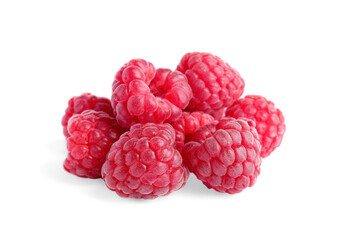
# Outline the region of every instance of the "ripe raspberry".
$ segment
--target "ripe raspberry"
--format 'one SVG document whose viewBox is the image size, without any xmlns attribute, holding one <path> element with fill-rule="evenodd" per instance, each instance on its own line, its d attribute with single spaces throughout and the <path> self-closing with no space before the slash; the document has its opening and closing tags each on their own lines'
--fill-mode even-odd
<svg viewBox="0 0 350 240">
<path fill-rule="evenodd" d="M 176 141 L 176 149 L 181 152 L 185 142 L 185 138 L 186 134 L 188 134 L 192 133 L 200 127 L 206 125 L 213 123 L 217 123 L 213 116 L 210 115 L 202 112 L 183 112 L 181 117 L 177 120 L 171 123 L 175 130 L 176 134 L 175 143 Z"/>
<path fill-rule="evenodd" d="M 260 172 L 261 159 L 259 154 L 261 146 L 258 140 L 258 135 L 255 128 L 255 124 L 252 120 L 244 119 L 224 118 L 217 124 L 212 124 L 201 127 L 194 132 L 191 136 L 191 140 L 184 145 L 183 152 L 183 157 L 185 162 L 190 169 L 208 188 L 212 188 L 220 192 L 225 192 L 231 194 L 237 193 L 248 187 L 253 186 Z"/>
<path fill-rule="evenodd" d="M 65 111 L 65 115 L 63 117 L 61 122 L 63 127 L 63 132 L 65 136 L 65 137 L 69 137 L 69 134 L 67 129 L 67 125 L 70 118 L 75 114 L 79 114 L 86 110 L 90 110 L 89 109 L 97 111 L 102 111 L 107 113 L 111 116 L 114 116 L 113 111 L 110 100 L 106 98 L 102 97 L 98 97 L 89 93 L 85 93 L 81 95 L 71 98 L 68 103 L 68 106 Z"/>
<path fill-rule="evenodd" d="M 130 131 L 123 134 L 117 142 L 112 146 L 102 170 L 102 176 L 107 187 L 122 197 L 126 197 L 150 199 L 166 195 L 181 188 L 186 182 L 189 176 L 189 171 L 183 164 L 181 154 L 174 148 L 175 140 L 175 132 L 170 124 L 164 124 L 148 123 L 146 124 L 136 124 L 131 127 Z"/>
<path fill-rule="evenodd" d="M 67 139 L 67 148 L 69 152 L 67 157 L 64 163 L 64 167 L 67 171 L 80 177 L 95 178 L 101 177 L 101 169 L 111 145 L 119 138 L 119 134 L 115 118 L 102 111 L 87 110 L 82 113 L 72 116 L 68 122 L 68 131 L 70 135 Z"/>
<path fill-rule="evenodd" d="M 192 96 L 192 92 L 185 75 L 179 72 L 161 68 L 156 71 L 152 64 L 141 59 L 134 59 L 123 66 L 117 73 L 112 86 L 112 106 L 115 111 L 118 124 L 127 129 L 135 123 L 148 123 L 146 122 L 162 123 L 166 121 L 170 122 L 175 120 L 181 116 L 182 109 L 186 108 Z"/>
<path fill-rule="evenodd" d="M 251 119 L 256 122 L 256 128 L 259 135 L 259 139 L 262 147 L 260 155 L 264 158 L 270 155 L 280 144 L 282 140 L 285 129 L 285 122 L 284 117 L 281 111 L 275 107 L 273 103 L 262 96 L 250 95 L 235 102 L 232 106 L 227 109 L 226 115 L 230 116 L 235 118 L 244 117 Z"/>
<path fill-rule="evenodd" d="M 193 97 L 188 106 L 188 110 L 193 111 L 202 111 L 210 114 L 219 119 L 224 115 L 224 109 L 233 104 L 233 102 L 241 96 L 243 92 L 245 84 L 239 73 L 218 57 L 208 53 L 203 53 L 195 52 L 193 53 L 188 53 L 182 57 L 181 61 L 177 67 L 177 70 L 183 73 L 187 76 L 190 87 L 191 86 L 193 93 Z"/>
</svg>

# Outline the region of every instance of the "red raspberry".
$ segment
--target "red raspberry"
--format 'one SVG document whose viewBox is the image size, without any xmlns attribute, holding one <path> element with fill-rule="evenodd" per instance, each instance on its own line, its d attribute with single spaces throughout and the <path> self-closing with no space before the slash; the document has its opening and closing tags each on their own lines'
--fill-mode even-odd
<svg viewBox="0 0 350 240">
<path fill-rule="evenodd" d="M 168 69 L 155 69 L 152 64 L 141 59 L 134 59 L 123 66 L 117 73 L 112 87 L 113 91 L 112 96 L 112 105 L 116 115 L 118 124 L 127 129 L 135 123 L 148 123 L 146 122 L 162 123 L 166 121 L 170 122 L 175 120 L 180 117 L 182 109 L 186 108 L 192 96 L 192 92 L 185 75 L 177 71 L 172 71 Z"/>
<path fill-rule="evenodd" d="M 202 112 L 183 112 L 181 117 L 177 120 L 176 121 L 171 123 L 175 130 L 176 134 L 175 143 L 176 141 L 176 149 L 181 152 L 185 142 L 185 138 L 186 134 L 188 134 L 192 133 L 200 127 L 206 125 L 213 123 L 217 123 L 213 116 L 210 115 Z"/>
<path fill-rule="evenodd" d="M 255 124 L 252 120 L 244 119 L 224 118 L 217 124 L 212 124 L 201 127 L 194 132 L 191 136 L 191 140 L 183 147 L 183 157 L 185 162 L 190 169 L 208 188 L 212 188 L 220 192 L 224 192 L 232 194 L 240 192 L 244 189 L 253 185 L 260 173 L 261 158 L 259 154 L 261 146 L 258 140 L 258 135 L 255 128 Z"/>
<path fill-rule="evenodd" d="M 192 53 L 188 53 L 182 57 L 180 64 L 177 66 L 177 70 L 183 73 L 187 76 L 190 87 L 191 86 L 193 93 L 193 97 L 188 106 L 188 110 L 192 111 L 194 110 L 208 113 L 219 119 L 224 115 L 225 108 L 232 105 L 234 101 L 242 95 L 245 84 L 239 73 L 218 57 L 208 53 L 203 53 L 196 52 Z"/>
<path fill-rule="evenodd" d="M 67 146 L 69 153 L 64 163 L 64 167 L 67 171 L 80 177 L 95 178 L 101 178 L 101 168 L 106 158 L 106 156 L 111 146 L 119 137 L 118 127 L 115 118 L 102 111 L 87 110 L 82 113 L 72 116 L 68 122 L 68 131 L 70 135 L 67 139 Z"/>
<path fill-rule="evenodd" d="M 107 113 L 111 116 L 114 116 L 113 111 L 110 100 L 106 98 L 102 97 L 98 97 L 89 93 L 83 93 L 85 94 L 71 98 L 68 103 L 68 106 L 65 111 L 65 115 L 63 117 L 61 122 L 63 126 L 63 131 L 65 136 L 69 138 L 69 134 L 67 130 L 67 125 L 70 118 L 75 114 L 79 114 L 86 110 L 90 110 L 89 109 L 97 111 L 102 111 Z"/>
<path fill-rule="evenodd" d="M 145 124 L 134 124 L 129 131 L 122 135 L 118 141 L 112 146 L 102 170 L 102 176 L 107 187 L 122 197 L 126 197 L 150 199 L 166 195 L 181 188 L 186 182 L 189 176 L 189 171 L 183 164 L 181 154 L 174 148 L 175 140 L 175 132 L 170 124 L 164 124 L 149 123 Z"/>
<path fill-rule="evenodd" d="M 286 128 L 285 123 L 284 117 L 281 111 L 275 107 L 273 103 L 262 96 L 250 95 L 235 102 L 232 106 L 227 109 L 226 115 L 230 116 L 235 118 L 244 117 L 251 119 L 256 122 L 256 128 L 259 135 L 259 139 L 262 146 L 261 153 L 260 153 L 263 158 L 268 156 L 279 146 L 281 142 Z"/>
</svg>

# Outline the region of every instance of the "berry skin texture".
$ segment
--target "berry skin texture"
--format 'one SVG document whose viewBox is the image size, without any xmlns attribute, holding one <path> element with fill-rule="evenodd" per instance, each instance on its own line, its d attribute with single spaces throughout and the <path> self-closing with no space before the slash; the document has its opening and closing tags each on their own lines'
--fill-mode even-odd
<svg viewBox="0 0 350 240">
<path fill-rule="evenodd" d="M 188 83 L 186 76 L 180 72 L 162 68 L 155 70 L 153 64 L 141 59 L 134 59 L 125 64 L 116 74 L 112 87 L 112 106 L 114 110 L 118 124 L 124 128 L 129 128 L 135 123 L 161 123 L 174 121 L 181 116 L 182 110 L 187 107 L 192 96 L 192 91 Z"/>
<path fill-rule="evenodd" d="M 187 109 L 189 111 L 202 111 L 212 115 L 218 120 L 223 117 L 225 108 L 231 106 L 235 100 L 241 96 L 244 90 L 245 84 L 239 73 L 218 57 L 208 53 L 192 52 L 194 53 L 188 53 L 183 56 L 177 68 L 177 70 L 185 74 L 192 89 L 193 93 L 193 97 L 191 100 Z"/>
<path fill-rule="evenodd" d="M 65 138 L 69 137 L 69 134 L 67 128 L 68 122 L 71 117 L 75 114 L 79 114 L 86 110 L 90 110 L 101 111 L 108 113 L 110 116 L 114 116 L 113 111 L 110 100 L 106 98 L 102 97 L 98 97 L 89 93 L 83 93 L 82 95 L 71 98 L 68 103 L 68 107 L 66 108 L 65 113 L 62 119 L 61 123 L 63 127 L 63 131 Z"/>
<path fill-rule="evenodd" d="M 142 124 L 138 123 L 133 125 L 129 132 L 124 133 L 116 143 L 112 146 L 102 169 L 102 176 L 107 187 L 111 190 L 116 192 L 119 196 L 124 197 L 151 199 L 166 195 L 181 188 L 186 182 L 189 176 L 189 170 L 183 164 L 181 154 L 174 148 L 175 140 L 175 132 L 173 128 L 170 124 L 160 124 L 152 123 Z"/>
<path fill-rule="evenodd" d="M 224 118 L 217 124 L 212 124 L 201 127 L 192 134 L 190 141 L 186 143 L 183 149 L 183 155 L 184 161 L 192 172 L 209 188 L 212 188 L 219 192 L 233 194 L 238 193 L 248 187 L 253 186 L 260 172 L 261 159 L 260 155 L 260 144 L 254 121 L 247 119 Z"/>
<path fill-rule="evenodd" d="M 183 147 L 185 143 L 185 138 L 187 134 L 191 134 L 192 133 L 200 127 L 206 125 L 213 123 L 217 123 L 217 122 L 214 117 L 208 114 L 201 112 L 183 112 L 181 117 L 177 120 L 170 124 L 174 127 L 176 134 L 176 139 L 175 137 L 176 145 L 176 149 L 181 152 Z"/>
<path fill-rule="evenodd" d="M 286 128 L 285 123 L 284 117 L 281 111 L 275 107 L 273 103 L 265 98 L 261 96 L 255 95 L 249 95 L 239 100 L 226 110 L 226 115 L 236 118 L 243 117 L 248 118 L 256 122 L 256 128 L 259 135 L 259 139 L 262 147 L 260 155 L 264 158 L 268 156 L 280 145 Z"/>
<path fill-rule="evenodd" d="M 65 170 L 80 177 L 93 178 L 101 178 L 101 168 L 106 158 L 106 156 L 111 146 L 120 136 L 115 118 L 104 112 L 91 110 L 86 110 L 80 114 L 76 114 L 69 119 L 68 124 L 68 132 L 70 135 L 67 139 L 67 148 L 69 152 L 64 164 Z"/>
</svg>

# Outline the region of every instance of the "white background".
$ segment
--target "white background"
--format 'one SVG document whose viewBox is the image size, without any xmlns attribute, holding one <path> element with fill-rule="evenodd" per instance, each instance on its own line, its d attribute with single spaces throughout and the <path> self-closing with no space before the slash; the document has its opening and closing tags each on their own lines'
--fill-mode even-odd
<svg viewBox="0 0 350 240">
<path fill-rule="evenodd" d="M 0 82 L 1 126 L 0 138 L 1 158 L 0 239 L 263 239 L 349 239 L 350 212 L 349 181 L 350 115 L 349 111 L 350 51 L 350 9 L 348 1 L 150 1 L 0 1 Z M 60 123 L 69 98 L 84 92 L 110 97 L 112 81 L 115 73 L 124 63 L 133 58 L 144 58 L 158 67 L 175 68 L 184 53 L 191 51 L 206 51 L 219 56 L 240 72 L 246 83 L 245 94 L 260 94 L 275 102 L 285 115 L 287 130 L 281 147 L 263 161 L 261 174 L 255 186 L 237 195 L 226 195 L 209 190 L 192 176 L 184 188 L 168 196 L 151 201 L 123 199 L 105 187 L 103 181 L 78 178 L 64 171 L 62 165 L 67 153 Z"/>
</svg>

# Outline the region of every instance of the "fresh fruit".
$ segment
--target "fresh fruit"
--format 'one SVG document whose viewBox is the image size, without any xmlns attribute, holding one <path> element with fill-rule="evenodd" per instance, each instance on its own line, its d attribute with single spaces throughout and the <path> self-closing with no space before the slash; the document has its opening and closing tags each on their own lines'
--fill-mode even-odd
<svg viewBox="0 0 350 240">
<path fill-rule="evenodd" d="M 117 73 L 112 86 L 112 105 L 115 112 L 118 124 L 125 128 L 129 128 L 136 123 L 146 123 L 150 122 L 159 123 L 170 122 L 175 120 L 181 116 L 182 109 L 186 108 L 192 96 L 192 91 L 188 83 L 186 76 L 180 72 L 162 68 L 155 70 L 153 64 L 141 59 L 134 59 L 123 66 Z"/>
<path fill-rule="evenodd" d="M 175 71 L 164 68 L 155 68 L 153 64 L 142 59 L 132 59 L 121 67 L 116 74 L 112 86 L 112 95 L 111 100 L 86 93 L 70 99 L 62 123 L 67 141 L 68 155 L 63 165 L 67 171 L 80 177 L 97 178 L 102 177 L 107 187 L 122 197 L 131 198 L 152 199 L 172 193 L 185 185 L 191 172 L 208 187 L 223 193 L 234 194 L 254 185 L 260 172 L 261 158 L 269 155 L 281 143 L 285 129 L 285 122 L 281 111 L 275 107 L 273 103 L 260 96 L 251 95 L 240 99 L 245 87 L 245 83 L 240 74 L 227 63 L 218 57 L 209 53 L 193 52 L 183 56 Z"/>
<path fill-rule="evenodd" d="M 187 181 L 189 174 L 187 167 L 183 165 L 181 154 L 175 148 L 175 131 L 170 124 L 161 124 L 153 123 L 141 124 L 139 123 L 132 126 L 129 132 L 124 133 L 117 142 L 112 146 L 102 169 L 102 176 L 106 185 L 110 190 L 114 191 L 120 196 L 125 197 L 151 199 L 166 195 L 181 188 Z"/>
<path fill-rule="evenodd" d="M 260 155 L 264 158 L 268 156 L 280 145 L 286 128 L 285 123 L 284 117 L 282 113 L 279 109 L 275 108 L 274 103 L 261 96 L 255 95 L 249 95 L 239 100 L 226 110 L 226 115 L 236 118 L 243 117 L 248 118 L 252 120 L 256 123 L 256 128 L 259 135 L 259 139 L 262 147 Z"/>
<path fill-rule="evenodd" d="M 64 164 L 64 168 L 71 173 L 81 177 L 92 178 L 101 178 L 101 167 L 105 160 L 111 146 L 120 136 L 115 118 L 104 112 L 91 110 L 86 110 L 80 114 L 76 114 L 69 119 L 68 124 L 68 132 L 70 136 L 67 139 L 67 148 L 69 152 Z"/>
<path fill-rule="evenodd" d="M 67 129 L 67 125 L 70 118 L 75 114 L 79 114 L 86 110 L 90 110 L 101 111 L 105 112 L 111 116 L 114 116 L 113 111 L 110 100 L 106 98 L 102 97 L 98 97 L 89 93 L 83 93 L 82 95 L 71 98 L 68 103 L 68 107 L 66 108 L 65 113 L 62 119 L 61 123 L 63 127 L 63 132 L 65 136 L 65 137 L 69 137 L 69 134 Z"/>
<path fill-rule="evenodd" d="M 255 124 L 252 120 L 246 119 L 223 118 L 218 124 L 212 124 L 201 127 L 194 132 L 191 136 L 190 141 L 186 143 L 183 149 L 183 155 L 184 161 L 192 172 L 209 188 L 212 188 L 219 192 L 232 194 L 240 192 L 246 188 L 251 186 L 255 183 L 260 171 L 261 160 L 260 155 L 260 145 L 257 132 L 255 128 Z"/>
<path fill-rule="evenodd" d="M 241 96 L 243 92 L 245 84 L 239 73 L 218 57 L 208 53 L 192 52 L 194 53 L 188 53 L 182 57 L 181 61 L 177 67 L 177 70 L 185 74 L 188 79 L 188 82 L 192 89 L 193 93 L 193 97 L 191 100 L 187 109 L 189 111 L 202 111 L 210 114 L 219 119 L 224 116 L 225 108 L 231 106 L 233 102 Z"/>
<path fill-rule="evenodd" d="M 192 133 L 200 127 L 206 125 L 217 122 L 214 118 L 214 117 L 208 114 L 201 112 L 183 112 L 181 117 L 177 120 L 170 124 L 174 127 L 176 134 L 175 143 L 176 141 L 176 149 L 181 152 L 183 147 L 185 143 L 185 139 L 186 135 Z"/>
</svg>

